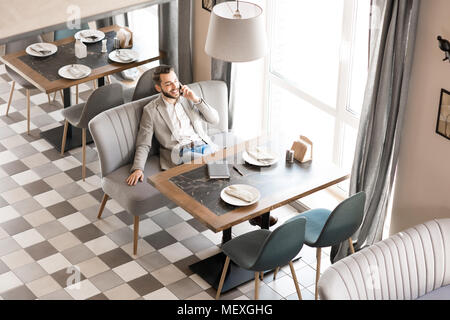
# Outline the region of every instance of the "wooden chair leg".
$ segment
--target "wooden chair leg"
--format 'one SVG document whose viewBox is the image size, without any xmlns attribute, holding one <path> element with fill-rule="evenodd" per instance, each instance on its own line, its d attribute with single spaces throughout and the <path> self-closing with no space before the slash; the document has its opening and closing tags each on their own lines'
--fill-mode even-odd
<svg viewBox="0 0 450 320">
<path fill-rule="evenodd" d="M 355 252 L 355 250 L 353 244 L 351 236 L 348 240 L 351 253 L 354 254 Z"/>
<path fill-rule="evenodd" d="M 110 84 L 112 83 L 110 75 L 108 75 L 107 74 L 106 79 L 109 85 Z"/>
<path fill-rule="evenodd" d="M 260 280 L 263 281 L 264 273 L 265 272 L 260 272 Z"/>
<path fill-rule="evenodd" d="M 60 95 L 62 100 L 62 103 L 64 103 L 64 95 L 62 90 L 59 90 Z"/>
<path fill-rule="evenodd" d="M 259 272 L 255 272 L 255 300 L 258 300 L 259 298 Z"/>
<path fill-rule="evenodd" d="M 139 216 L 135 216 L 134 219 L 134 237 L 133 250 L 133 254 L 136 255 L 137 253 L 138 238 L 139 232 L 139 220 L 140 220 Z"/>
<path fill-rule="evenodd" d="M 53 97 L 53 101 L 55 101 L 56 100 L 57 92 L 58 91 L 55 91 Z"/>
<path fill-rule="evenodd" d="M 100 219 L 101 219 L 101 216 L 104 210 L 106 204 L 109 199 L 109 196 L 105 193 L 102 199 L 102 200 L 98 214 L 97 218 Z"/>
<path fill-rule="evenodd" d="M 30 107 L 31 109 L 30 102 L 30 90 L 27 89 L 26 91 L 27 103 L 27 134 L 30 134 Z"/>
<path fill-rule="evenodd" d="M 295 271 L 292 261 L 290 261 L 289 264 L 291 272 L 296 289 L 299 300 L 302 300 L 302 297 L 298 282 Z"/>
<path fill-rule="evenodd" d="M 76 88 L 76 104 L 79 104 L 79 87 L 77 83 Z"/>
<path fill-rule="evenodd" d="M 51 101 L 50 94 L 47 94 L 48 98 L 48 103 L 51 104 Z"/>
<path fill-rule="evenodd" d="M 316 275 L 315 292 L 315 300 L 318 300 L 318 283 L 320 276 L 321 255 L 321 248 L 317 248 L 316 253 L 317 264 L 316 267 Z"/>
<path fill-rule="evenodd" d="M 97 89 L 97 85 L 96 80 L 93 80 L 93 84 L 94 90 Z"/>
<path fill-rule="evenodd" d="M 61 148 L 61 155 L 64 155 L 66 142 L 68 127 L 68 120 L 65 120 L 64 128 L 63 133 Z"/>
<path fill-rule="evenodd" d="M 227 271 L 229 264 L 230 260 L 231 259 L 227 256 L 225 261 L 222 273 L 219 284 L 216 295 L 216 300 L 218 300 L 220 296 L 223 286 L 223 285 Z"/>
<path fill-rule="evenodd" d="M 276 268 L 273 275 L 273 280 L 277 279 L 276 278 L 276 276 L 278 272 L 280 269 L 280 267 L 276 267 Z"/>
<path fill-rule="evenodd" d="M 10 107 L 12 100 L 13 95 L 15 86 L 15 81 L 12 81 L 12 85 L 11 88 L 8 102 L 6 112 L 6 116 L 8 116 Z"/>
<path fill-rule="evenodd" d="M 82 177 L 83 181 L 85 181 L 86 175 L 86 130 L 84 127 L 82 130 Z"/>
</svg>

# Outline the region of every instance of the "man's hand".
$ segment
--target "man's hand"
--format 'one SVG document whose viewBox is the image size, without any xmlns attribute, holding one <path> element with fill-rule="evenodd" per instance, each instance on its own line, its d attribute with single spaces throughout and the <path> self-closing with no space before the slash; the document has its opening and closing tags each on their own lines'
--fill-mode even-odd
<svg viewBox="0 0 450 320">
<path fill-rule="evenodd" d="M 126 181 L 128 185 L 132 186 L 136 185 L 139 180 L 142 182 L 144 178 L 144 174 L 143 174 L 142 170 L 137 169 L 128 177 Z"/>
<path fill-rule="evenodd" d="M 201 100 L 188 86 L 184 85 L 181 86 L 181 90 L 182 92 L 184 97 L 189 100 L 193 102 L 193 103 L 197 103 L 201 102 Z"/>
</svg>

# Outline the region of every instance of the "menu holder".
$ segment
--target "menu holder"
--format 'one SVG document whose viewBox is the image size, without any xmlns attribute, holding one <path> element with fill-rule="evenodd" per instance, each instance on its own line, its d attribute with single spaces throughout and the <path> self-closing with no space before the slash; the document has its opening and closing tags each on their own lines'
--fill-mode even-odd
<svg viewBox="0 0 450 320">
<path fill-rule="evenodd" d="M 294 152 L 294 158 L 301 163 L 312 161 L 313 157 L 313 144 L 311 140 L 306 137 L 301 135 L 298 140 L 294 142 L 291 148 Z"/>
<path fill-rule="evenodd" d="M 116 37 L 119 39 L 120 43 L 120 48 L 124 49 L 128 49 L 133 47 L 133 35 L 132 31 L 128 28 L 126 27 L 122 27 L 117 33 Z"/>
</svg>

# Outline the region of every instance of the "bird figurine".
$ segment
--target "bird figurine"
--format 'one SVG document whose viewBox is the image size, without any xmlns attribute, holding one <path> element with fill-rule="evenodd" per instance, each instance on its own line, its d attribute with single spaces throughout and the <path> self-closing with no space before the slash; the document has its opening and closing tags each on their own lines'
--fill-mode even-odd
<svg viewBox="0 0 450 320">
<path fill-rule="evenodd" d="M 437 37 L 439 44 L 439 48 L 443 51 L 445 52 L 445 58 L 442 60 L 444 61 L 449 60 L 450 62 L 450 43 L 448 40 L 444 39 L 440 36 Z"/>
</svg>

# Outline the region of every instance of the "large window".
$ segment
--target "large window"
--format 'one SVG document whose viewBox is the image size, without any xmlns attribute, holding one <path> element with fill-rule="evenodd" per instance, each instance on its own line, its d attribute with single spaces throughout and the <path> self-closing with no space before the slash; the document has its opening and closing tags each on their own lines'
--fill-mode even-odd
<svg viewBox="0 0 450 320">
<path fill-rule="evenodd" d="M 154 5 L 129 12 L 128 13 L 128 21 L 130 29 L 133 31 L 133 35 L 135 43 L 139 43 L 142 50 L 146 50 L 150 52 L 158 52 L 159 48 L 158 9 L 158 5 Z M 152 68 L 154 66 L 159 65 L 159 61 L 155 61 L 145 65 L 147 69 L 148 68 Z"/>
<path fill-rule="evenodd" d="M 349 169 L 352 164 L 360 113 L 363 101 L 368 67 L 368 45 L 370 10 L 370 1 L 352 0 L 269 0 L 267 5 L 270 53 L 266 70 L 267 89 L 266 130 L 292 141 L 302 134 L 311 138 L 314 142 L 315 158 L 330 160 L 342 167 Z"/>
</svg>

